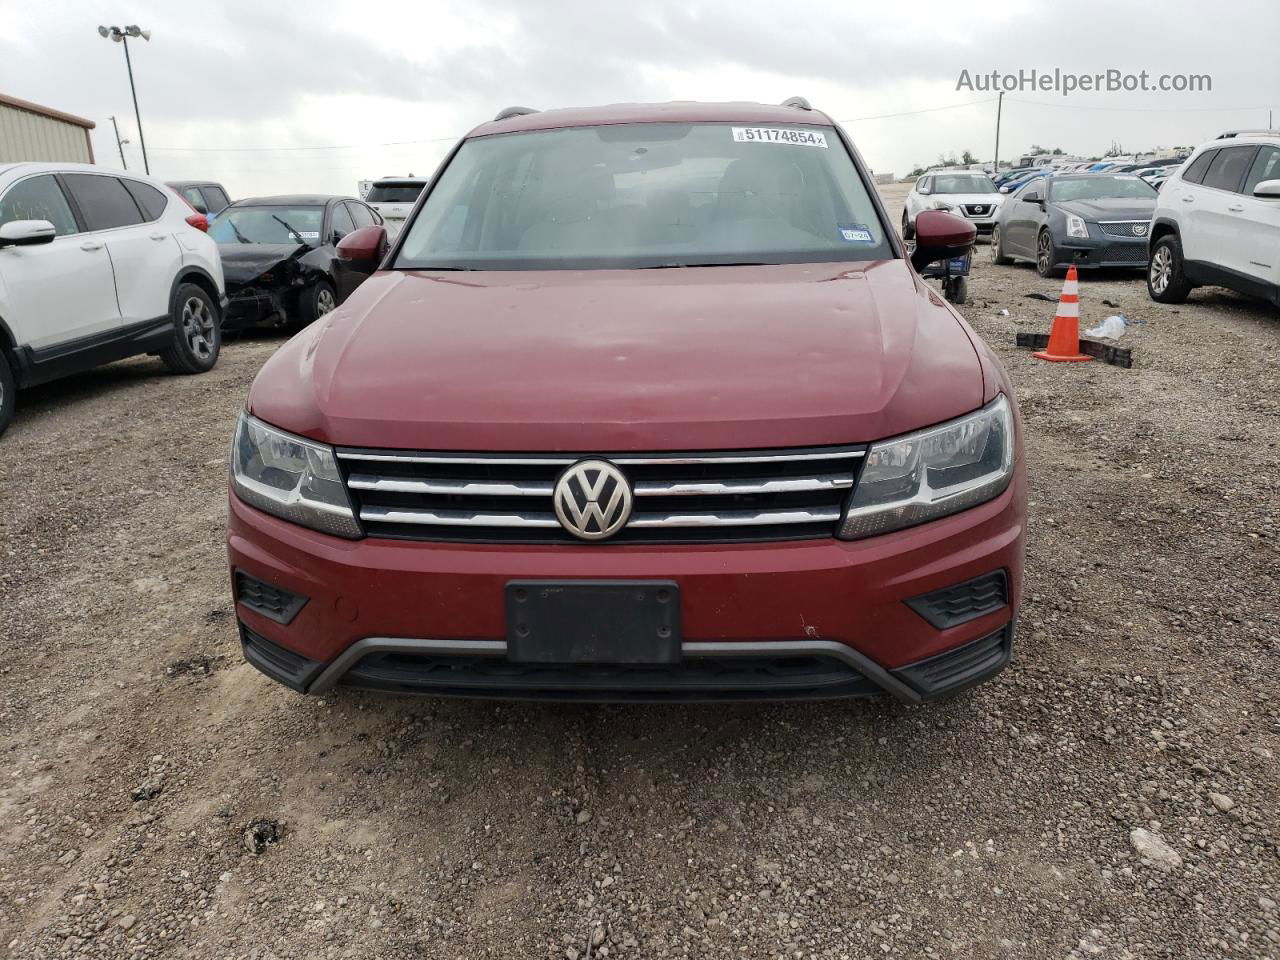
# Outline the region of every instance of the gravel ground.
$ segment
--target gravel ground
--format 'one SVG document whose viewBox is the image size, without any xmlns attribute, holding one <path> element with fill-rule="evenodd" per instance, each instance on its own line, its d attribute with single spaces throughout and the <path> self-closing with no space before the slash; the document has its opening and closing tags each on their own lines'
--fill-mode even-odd
<svg viewBox="0 0 1280 960">
<path fill-rule="evenodd" d="M 250 379 L 280 341 L 266 337 L 231 343 L 209 376 L 169 378 L 154 360 L 127 361 L 25 394 L 0 462 L 0 957 L 381 958 L 1152 958 L 1280 958 L 1280 562 L 1277 558 L 1280 316 L 1225 291 L 1200 291 L 1182 308 L 1154 305 L 1132 273 L 1082 280 L 1085 325 L 1118 310 L 1139 323 L 1126 338 L 1136 366 L 1042 364 L 1012 346 L 1017 330 L 1047 331 L 1054 307 L 1024 294 L 1059 289 L 1024 266 L 990 267 L 984 245 L 964 312 L 1010 367 L 1026 417 L 1032 500 L 1026 599 L 1014 665 L 994 682 L 951 700 L 913 709 L 886 702 L 817 705 L 613 707 L 506 705 L 342 695 L 302 699 L 241 662 L 223 565 L 224 449 Z M 896 221 L 903 191 L 887 191 Z"/>
</svg>

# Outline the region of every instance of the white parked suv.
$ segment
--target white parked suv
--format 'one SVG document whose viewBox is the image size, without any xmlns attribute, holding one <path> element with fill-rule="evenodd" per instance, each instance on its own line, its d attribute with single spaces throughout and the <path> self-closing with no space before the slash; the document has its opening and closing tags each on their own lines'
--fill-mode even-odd
<svg viewBox="0 0 1280 960">
<path fill-rule="evenodd" d="M 902 236 L 908 240 L 914 237 L 916 216 L 923 210 L 936 209 L 962 216 L 973 223 L 979 234 L 990 234 L 995 224 L 995 218 L 1003 199 L 991 179 L 984 173 L 959 171 L 929 173 L 919 178 L 908 195 L 902 218 Z"/>
<path fill-rule="evenodd" d="M 383 178 L 373 182 L 364 198 L 366 203 L 375 210 L 382 219 L 389 238 L 394 238 L 400 230 L 426 184 L 428 179 L 410 176 L 401 178 Z"/>
<path fill-rule="evenodd" d="M 0 433 L 12 421 L 16 390 L 137 354 L 156 354 L 175 373 L 202 373 L 216 364 L 221 342 L 221 315 L 226 293 L 217 245 L 194 224 L 203 219 L 159 180 L 77 164 L 20 163 L 0 165 Z"/>
<path fill-rule="evenodd" d="M 1150 297 L 1163 303 L 1182 303 L 1195 286 L 1218 285 L 1280 305 L 1280 131 L 1229 132 L 1197 149 L 1184 165 L 1168 178 L 1160 192 L 1151 227 L 1148 284 Z"/>
</svg>

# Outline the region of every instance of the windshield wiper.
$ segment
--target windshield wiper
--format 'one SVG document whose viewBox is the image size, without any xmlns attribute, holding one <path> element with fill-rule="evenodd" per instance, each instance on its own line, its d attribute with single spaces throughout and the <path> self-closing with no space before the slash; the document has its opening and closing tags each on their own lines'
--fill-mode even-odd
<svg viewBox="0 0 1280 960">
<path fill-rule="evenodd" d="M 303 238 L 301 233 L 294 228 L 287 222 L 281 218 L 271 213 L 271 217 L 284 226 L 289 233 L 296 237 L 299 243 L 303 245 L 308 245 Z"/>
<path fill-rule="evenodd" d="M 226 222 L 230 227 L 238 241 L 243 244 L 249 244 L 251 243 L 239 230 L 236 226 L 233 220 L 229 219 Z"/>
</svg>

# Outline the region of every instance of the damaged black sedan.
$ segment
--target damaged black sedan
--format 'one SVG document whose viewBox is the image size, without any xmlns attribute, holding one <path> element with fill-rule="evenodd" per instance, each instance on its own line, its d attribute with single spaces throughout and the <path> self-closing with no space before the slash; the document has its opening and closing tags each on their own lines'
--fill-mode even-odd
<svg viewBox="0 0 1280 960">
<path fill-rule="evenodd" d="M 359 200 L 343 197 L 297 195 L 239 200 L 226 208 L 210 226 L 209 233 L 219 245 L 229 302 L 224 314 L 223 329 L 230 331 L 252 326 L 303 327 L 339 305 L 369 275 L 366 269 L 338 256 L 336 245 L 354 230 L 382 224 L 379 214 Z"/>
</svg>

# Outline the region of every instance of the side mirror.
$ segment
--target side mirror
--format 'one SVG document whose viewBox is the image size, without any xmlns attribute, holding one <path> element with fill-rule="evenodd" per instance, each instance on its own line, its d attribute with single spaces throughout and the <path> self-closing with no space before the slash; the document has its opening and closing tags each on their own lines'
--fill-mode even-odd
<svg viewBox="0 0 1280 960">
<path fill-rule="evenodd" d="M 26 246 L 50 243 L 56 236 L 56 229 L 52 223 L 46 220 L 14 220 L 0 226 L 0 247 L 13 246 Z"/>
<path fill-rule="evenodd" d="M 360 227 L 345 236 L 337 245 L 337 255 L 339 259 L 357 271 L 371 273 L 376 269 L 387 249 L 387 236 L 385 228 L 379 225 Z"/>
<path fill-rule="evenodd" d="M 961 217 L 946 212 L 925 210 L 917 215 L 915 224 L 916 236 L 916 248 L 911 257 L 912 266 L 920 272 L 931 263 L 964 255 L 973 247 L 976 237 L 976 228 L 972 223 Z"/>
<path fill-rule="evenodd" d="M 1023 197 L 1023 201 L 1025 202 L 1038 204 L 1043 202 L 1043 198 L 1037 191 L 1032 191 Z"/>
<path fill-rule="evenodd" d="M 1253 193 L 1255 197 L 1267 199 L 1275 199 L 1280 198 L 1280 179 L 1267 180 L 1262 181 L 1255 185 Z"/>
<path fill-rule="evenodd" d="M 1002 194 L 1008 194 L 1011 192 L 1011 188 L 1008 186 L 1000 186 L 998 191 Z"/>
</svg>

